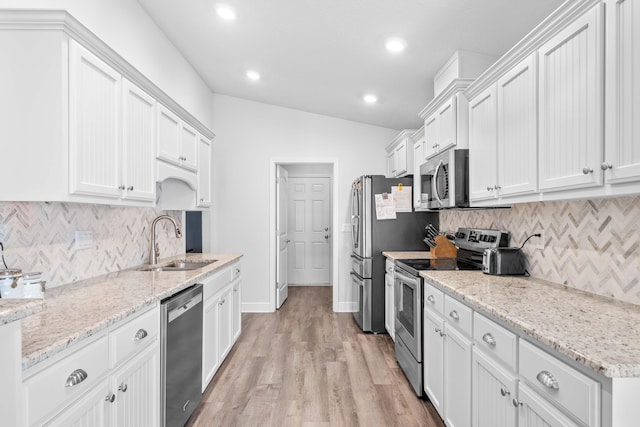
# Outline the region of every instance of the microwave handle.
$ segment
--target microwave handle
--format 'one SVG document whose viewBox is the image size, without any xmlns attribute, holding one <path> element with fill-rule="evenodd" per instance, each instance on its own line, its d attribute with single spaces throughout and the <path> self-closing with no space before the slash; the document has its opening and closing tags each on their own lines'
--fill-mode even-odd
<svg viewBox="0 0 640 427">
<path fill-rule="evenodd" d="M 440 206 L 444 206 L 444 204 L 440 198 L 438 194 L 437 182 L 437 177 L 440 169 L 443 164 L 443 160 L 440 160 L 435 170 L 433 177 L 433 191 L 434 195 L 438 202 Z"/>
</svg>

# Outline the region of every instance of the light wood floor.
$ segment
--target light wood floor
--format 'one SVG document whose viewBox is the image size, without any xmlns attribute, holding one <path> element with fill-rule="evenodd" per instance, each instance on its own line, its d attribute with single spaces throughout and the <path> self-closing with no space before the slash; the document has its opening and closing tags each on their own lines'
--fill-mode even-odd
<svg viewBox="0 0 640 427">
<path fill-rule="evenodd" d="M 265 314 L 247 313 L 242 315 L 242 335 L 205 392 L 201 403 L 189 422 L 190 426 L 444 426 L 430 402 L 417 398 L 395 360 L 393 343 L 388 335 L 364 334 L 359 330 L 350 313 L 332 313 L 332 287 L 290 287 L 288 300 L 278 312 Z"/>
</svg>

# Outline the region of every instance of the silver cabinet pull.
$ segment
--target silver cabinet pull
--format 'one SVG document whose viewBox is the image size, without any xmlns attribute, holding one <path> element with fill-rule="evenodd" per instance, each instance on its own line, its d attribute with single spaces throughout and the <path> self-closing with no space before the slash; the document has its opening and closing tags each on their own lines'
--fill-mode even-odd
<svg viewBox="0 0 640 427">
<path fill-rule="evenodd" d="M 582 170 L 582 173 L 586 175 L 592 173 L 593 173 L 593 169 L 588 167 L 584 167 Z"/>
<path fill-rule="evenodd" d="M 105 397 L 105 401 L 111 403 L 113 403 L 114 402 L 116 398 L 115 394 L 111 393 L 110 393 Z"/>
<path fill-rule="evenodd" d="M 139 341 L 143 339 L 148 336 L 148 335 L 147 331 L 143 329 L 139 329 L 136 333 L 134 337 L 134 341 Z"/>
<path fill-rule="evenodd" d="M 133 191 L 134 189 L 134 187 L 132 186 L 130 186 L 128 187 L 127 188 L 128 191 Z"/>
<path fill-rule="evenodd" d="M 613 165 L 609 163 L 605 162 L 603 162 L 600 167 L 601 167 L 601 170 L 605 171 L 613 168 Z"/>
<path fill-rule="evenodd" d="M 69 375 L 66 381 L 65 386 L 66 387 L 72 387 L 77 385 L 84 381 L 88 376 L 87 372 L 82 369 L 76 369 L 70 374 Z"/>
<path fill-rule="evenodd" d="M 119 190 L 124 190 L 125 188 L 125 186 L 123 185 L 121 185 L 119 186 L 118 187 Z"/>
<path fill-rule="evenodd" d="M 224 304 L 226 300 L 224 299 L 220 301 L 219 304 L 220 306 L 224 305 Z"/>
<path fill-rule="evenodd" d="M 485 187 L 487 188 L 487 191 L 493 191 L 493 187 L 489 186 Z"/>
<path fill-rule="evenodd" d="M 433 295 L 429 295 L 427 298 L 427 301 L 432 304 L 435 304 L 435 299 Z"/>
<path fill-rule="evenodd" d="M 437 328 L 434 329 L 436 333 L 441 334 L 441 329 Z"/>
<path fill-rule="evenodd" d="M 521 406 L 523 406 L 523 402 L 522 402 L 515 398 L 513 398 L 512 401 L 513 406 L 517 408 Z"/>
<path fill-rule="evenodd" d="M 504 397 L 508 395 L 510 395 L 510 391 L 503 387 L 500 390 L 501 395 Z"/>
<path fill-rule="evenodd" d="M 449 314 L 451 318 L 457 321 L 460 319 L 459 315 L 456 310 L 452 310 Z"/>
<path fill-rule="evenodd" d="M 501 186 L 500 186 L 496 184 L 494 187 L 495 190 L 497 190 L 501 189 Z"/>
<path fill-rule="evenodd" d="M 118 388 L 119 391 L 126 392 L 128 388 L 127 384 L 123 383 L 121 383 Z"/>
<path fill-rule="evenodd" d="M 549 388 L 557 390 L 559 389 L 559 385 L 556 379 L 550 372 L 546 371 L 541 371 L 536 377 L 537 380 L 546 387 Z"/>
<path fill-rule="evenodd" d="M 496 345 L 496 341 L 494 337 L 491 333 L 488 332 L 483 335 L 482 340 L 491 346 L 495 346 Z"/>
</svg>

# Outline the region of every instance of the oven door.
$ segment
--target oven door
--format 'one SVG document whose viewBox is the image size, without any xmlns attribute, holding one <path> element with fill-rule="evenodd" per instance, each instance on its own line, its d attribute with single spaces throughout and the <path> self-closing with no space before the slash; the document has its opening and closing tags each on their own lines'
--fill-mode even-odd
<svg viewBox="0 0 640 427">
<path fill-rule="evenodd" d="M 357 301 L 357 311 L 353 313 L 354 318 L 361 329 L 365 332 L 371 331 L 371 279 L 365 279 L 353 272 L 351 272 L 351 277 Z"/>
<path fill-rule="evenodd" d="M 401 339 L 403 343 L 408 349 L 418 363 L 422 363 L 422 279 L 403 272 L 402 270 L 396 269 L 395 276 L 395 326 L 396 340 Z"/>
</svg>

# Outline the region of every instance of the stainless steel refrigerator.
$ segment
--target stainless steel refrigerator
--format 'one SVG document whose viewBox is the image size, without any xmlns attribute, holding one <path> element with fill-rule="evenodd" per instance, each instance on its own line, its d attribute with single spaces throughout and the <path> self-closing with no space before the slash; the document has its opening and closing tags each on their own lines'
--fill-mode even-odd
<svg viewBox="0 0 640 427">
<path fill-rule="evenodd" d="M 376 219 L 375 194 L 392 194 L 392 187 L 401 184 L 405 187 L 412 187 L 414 178 L 389 178 L 379 175 L 358 177 L 352 184 L 351 211 L 352 239 L 351 268 L 351 278 L 357 300 L 357 310 L 354 314 L 354 318 L 363 331 L 377 333 L 385 332 L 385 297 L 384 286 L 385 262 L 382 251 L 402 251 L 429 250 L 423 240 L 426 234 L 424 227 L 430 223 L 438 227 L 438 212 L 396 212 L 396 219 Z"/>
</svg>

